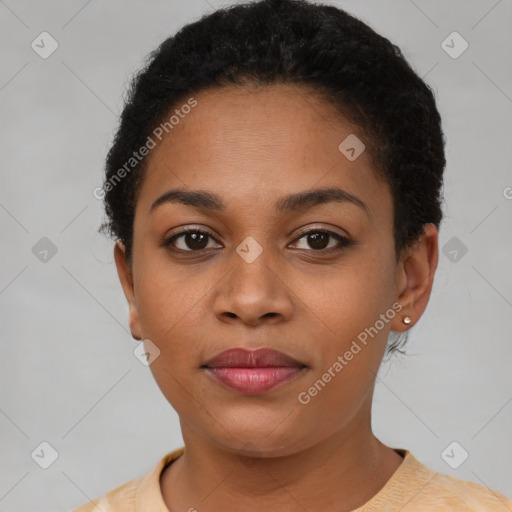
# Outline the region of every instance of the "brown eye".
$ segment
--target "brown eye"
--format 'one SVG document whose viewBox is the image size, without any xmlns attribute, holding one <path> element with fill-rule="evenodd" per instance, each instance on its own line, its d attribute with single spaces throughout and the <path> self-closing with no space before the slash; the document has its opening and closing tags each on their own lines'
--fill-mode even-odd
<svg viewBox="0 0 512 512">
<path fill-rule="evenodd" d="M 324 249 L 327 247 L 330 235 L 323 233 L 315 233 L 307 235 L 308 244 L 314 249 Z"/>
<path fill-rule="evenodd" d="M 306 249 L 310 248 L 314 251 L 319 251 L 330 252 L 331 250 L 335 251 L 354 244 L 351 240 L 336 233 L 324 230 L 312 230 L 303 234 L 296 240 L 300 241 L 304 239 L 306 242 L 307 247 L 299 247 L 299 249 Z M 329 241 L 333 239 L 339 243 L 329 247 Z"/>
<path fill-rule="evenodd" d="M 177 252 L 199 252 L 219 246 L 213 245 L 209 245 L 210 240 L 216 241 L 212 235 L 205 231 L 195 229 L 182 230 L 181 232 L 170 237 L 163 242 L 163 246 L 167 247 L 171 250 Z M 311 250 L 315 252 L 328 252 L 340 250 L 355 243 L 349 239 L 331 231 L 323 230 L 311 230 L 303 234 L 297 239 L 296 246 L 301 240 L 305 240 L 306 247 L 297 247 L 301 249 Z M 330 244 L 331 240 L 337 242 L 334 245 Z"/>
<path fill-rule="evenodd" d="M 178 234 L 172 236 L 163 242 L 165 246 L 170 246 L 173 250 L 189 252 L 196 252 L 208 248 L 209 239 L 214 239 L 209 233 L 195 229 L 196 230 L 185 230 Z"/>
</svg>

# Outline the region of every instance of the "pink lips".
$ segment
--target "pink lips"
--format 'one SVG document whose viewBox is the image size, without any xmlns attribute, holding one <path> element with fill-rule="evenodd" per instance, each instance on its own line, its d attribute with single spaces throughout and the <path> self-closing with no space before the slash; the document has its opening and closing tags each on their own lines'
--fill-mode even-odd
<svg viewBox="0 0 512 512">
<path fill-rule="evenodd" d="M 277 351 L 263 348 L 255 350 L 248 350 L 241 348 L 237 348 L 224 351 L 207 361 L 204 366 L 209 374 L 217 380 L 232 389 L 245 394 L 258 394 L 269 390 L 289 380 L 299 373 L 303 371 L 306 366 L 287 355 Z"/>
</svg>

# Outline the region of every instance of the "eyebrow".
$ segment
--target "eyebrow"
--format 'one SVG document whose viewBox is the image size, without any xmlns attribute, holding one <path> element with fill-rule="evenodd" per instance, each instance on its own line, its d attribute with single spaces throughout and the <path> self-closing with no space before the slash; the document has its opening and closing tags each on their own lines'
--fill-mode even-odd
<svg viewBox="0 0 512 512">
<path fill-rule="evenodd" d="M 327 187 L 329 188 L 314 189 L 288 195 L 282 197 L 278 199 L 275 205 L 276 212 L 287 212 L 292 213 L 301 210 L 307 209 L 324 203 L 333 202 L 344 203 L 348 202 L 356 205 L 365 211 L 370 218 L 370 212 L 368 207 L 361 199 L 346 191 L 337 187 Z M 160 206 L 164 204 L 177 202 L 200 209 L 216 211 L 225 211 L 226 209 L 221 197 L 216 194 L 207 191 L 199 190 L 189 190 L 178 188 L 169 190 L 154 201 L 150 208 L 149 213 L 151 213 Z"/>
</svg>

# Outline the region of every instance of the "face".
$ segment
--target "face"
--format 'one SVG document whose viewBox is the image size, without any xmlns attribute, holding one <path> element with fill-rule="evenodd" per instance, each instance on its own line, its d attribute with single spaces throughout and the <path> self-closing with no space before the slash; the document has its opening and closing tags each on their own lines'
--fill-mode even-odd
<svg viewBox="0 0 512 512">
<path fill-rule="evenodd" d="M 383 355 L 390 330 L 404 330 L 398 310 L 414 296 L 405 265 L 395 262 L 392 197 L 388 185 L 378 180 L 367 153 L 343 152 L 338 147 L 351 134 L 364 141 L 364 133 L 332 111 L 320 98 L 297 88 L 281 85 L 256 89 L 226 88 L 193 95 L 197 103 L 149 154 L 145 180 L 139 192 L 135 215 L 132 266 L 125 261 L 121 243 L 116 248 L 116 264 L 130 307 L 130 326 L 134 336 L 145 340 L 147 351 L 159 354 L 149 366 L 162 392 L 180 416 L 184 439 L 188 433 L 227 450 L 238 451 L 248 441 L 267 457 L 290 454 L 316 444 L 360 424 L 368 425 L 375 376 Z M 253 392 L 236 390 L 217 380 L 204 365 L 221 351 L 239 347 L 247 349 L 267 348 L 277 350 L 300 363 L 286 379 L 269 389 Z M 214 195 L 200 201 L 163 195 L 178 188 L 188 192 L 199 191 Z M 331 188 L 331 194 L 304 195 Z"/>
</svg>

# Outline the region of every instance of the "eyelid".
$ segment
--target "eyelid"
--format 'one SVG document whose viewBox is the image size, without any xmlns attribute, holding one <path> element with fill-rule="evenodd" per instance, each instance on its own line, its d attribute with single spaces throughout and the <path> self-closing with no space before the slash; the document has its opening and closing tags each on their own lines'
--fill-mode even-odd
<svg viewBox="0 0 512 512">
<path fill-rule="evenodd" d="M 176 231 L 169 235 L 164 235 L 162 241 L 168 240 L 178 235 L 182 234 L 186 234 L 192 232 L 196 232 L 205 233 L 212 237 L 212 238 L 216 239 L 215 235 L 207 228 L 201 225 L 190 224 L 184 226 L 178 227 Z"/>
<path fill-rule="evenodd" d="M 349 236 L 346 232 L 344 233 L 340 233 L 331 228 L 324 225 L 319 225 L 315 224 L 311 225 L 310 224 L 302 228 L 300 228 L 299 232 L 295 235 L 297 240 L 297 238 L 316 230 L 316 231 L 325 232 L 339 236 L 345 238 L 349 238 Z"/>
</svg>

